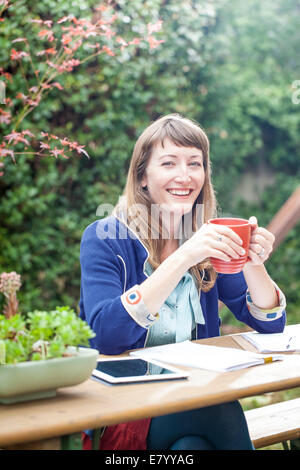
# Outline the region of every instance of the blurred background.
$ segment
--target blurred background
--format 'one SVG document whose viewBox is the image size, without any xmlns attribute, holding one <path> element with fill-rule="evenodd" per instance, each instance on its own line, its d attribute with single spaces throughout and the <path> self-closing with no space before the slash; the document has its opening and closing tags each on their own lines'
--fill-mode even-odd
<svg viewBox="0 0 300 470">
<path fill-rule="evenodd" d="M 6 157 L 4 174 L 0 179 L 0 271 L 16 271 L 22 276 L 22 287 L 18 294 L 21 312 L 37 309 L 48 310 L 60 305 L 70 305 L 78 311 L 80 280 L 79 249 L 82 232 L 87 225 L 97 219 L 96 209 L 102 203 L 116 204 L 124 186 L 129 162 L 135 141 L 149 122 L 163 114 L 176 112 L 197 120 L 207 132 L 211 143 L 211 157 L 213 165 L 213 180 L 220 209 L 219 214 L 249 217 L 255 214 L 260 225 L 267 226 L 300 183 L 300 105 L 293 98 L 293 83 L 300 78 L 299 47 L 300 43 L 299 0 L 212 0 L 131 0 L 112 3 L 118 17 L 114 25 L 120 36 L 131 38 L 145 30 L 147 24 L 163 20 L 161 30 L 156 37 L 164 42 L 152 49 L 143 44 L 138 48 L 120 50 L 115 56 L 101 55 L 58 77 L 63 89 L 54 88 L 22 123 L 23 128 L 53 133 L 84 145 L 91 159 L 75 153 L 70 159 L 42 158 L 19 154 L 16 163 Z M 25 36 L 31 44 L 32 52 L 41 50 L 30 18 L 56 21 L 66 15 L 72 14 L 77 18 L 94 18 L 96 1 L 90 0 L 21 0 L 14 3 L 1 23 L 0 52 L 0 66 L 14 76 L 13 82 L 7 84 L 7 97 L 16 95 L 23 85 L 20 68 L 9 60 L 13 39 Z M 288 305 L 288 323 L 300 323 L 300 219 L 293 226 L 266 264 L 270 274 L 286 294 Z M 221 313 L 224 331 L 237 331 L 242 327 L 224 307 Z M 2 136 L 8 133 L 3 121 L 0 128 Z M 85 48 L 78 51 L 78 58 L 85 58 Z"/>
</svg>

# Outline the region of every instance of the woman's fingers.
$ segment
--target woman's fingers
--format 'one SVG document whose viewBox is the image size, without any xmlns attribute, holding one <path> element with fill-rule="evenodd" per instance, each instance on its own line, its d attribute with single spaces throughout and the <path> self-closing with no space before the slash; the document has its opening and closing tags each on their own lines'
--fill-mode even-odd
<svg viewBox="0 0 300 470">
<path fill-rule="evenodd" d="M 221 241 L 216 241 L 214 245 L 215 245 L 215 247 L 229 255 L 231 257 L 237 259 L 241 256 L 245 256 L 245 251 L 243 247 L 242 247 L 238 244 L 232 241 L 232 240 L 225 236 L 223 236 Z"/>
<path fill-rule="evenodd" d="M 259 265 L 263 264 L 266 259 L 269 256 L 263 256 L 263 257 L 259 255 L 261 252 L 262 248 L 257 245 L 253 245 L 251 243 L 249 249 L 249 253 L 248 255 L 250 259 L 254 264 Z"/>
<path fill-rule="evenodd" d="M 221 226 L 223 227 L 217 227 L 214 233 L 214 237 L 216 237 L 216 241 L 213 246 L 219 250 L 224 252 L 232 258 L 237 259 L 241 256 L 245 255 L 245 251 L 242 246 L 242 241 L 240 237 L 232 230 L 228 227 Z"/>
<path fill-rule="evenodd" d="M 250 247 L 249 256 L 252 261 L 256 264 L 261 264 L 265 262 L 268 258 L 273 249 L 273 245 L 275 238 L 273 234 L 266 229 L 262 228 L 263 227 L 258 227 L 252 235 L 250 242 Z"/>
<path fill-rule="evenodd" d="M 204 255 L 204 258 L 209 257 L 217 258 L 225 261 L 229 261 L 232 259 L 237 259 L 245 255 L 245 251 L 243 247 L 241 238 L 232 230 L 228 227 L 224 226 L 215 226 L 208 224 L 203 224 L 202 226 L 191 239 L 192 243 L 196 243 L 196 247 L 201 247 L 201 251 Z"/>
<path fill-rule="evenodd" d="M 221 226 L 215 225 L 214 227 L 214 231 L 218 239 L 219 238 L 224 236 L 228 238 L 238 245 L 242 245 L 243 241 L 242 240 L 237 233 L 236 234 L 233 230 L 226 226 Z"/>
<path fill-rule="evenodd" d="M 251 238 L 252 243 L 253 241 L 258 243 L 262 242 L 264 243 L 265 241 L 273 245 L 275 238 L 275 237 L 272 233 L 265 229 L 261 227 L 258 227 L 253 234 Z"/>
<path fill-rule="evenodd" d="M 230 228 L 224 225 L 204 224 L 199 231 L 199 234 L 203 240 L 205 248 L 206 256 L 209 256 L 227 261 L 238 258 L 245 255 L 245 251 L 242 246 L 243 242 L 241 238 Z M 258 226 L 256 217 L 251 217 L 249 221 L 252 227 L 250 241 L 249 252 L 248 256 L 253 264 L 263 264 L 268 258 L 273 249 L 273 245 L 275 238 L 273 234 L 266 229 Z"/>
<path fill-rule="evenodd" d="M 210 252 L 210 257 L 216 258 L 227 262 L 230 261 L 231 261 L 232 258 L 224 252 L 216 249 L 211 249 Z"/>
<path fill-rule="evenodd" d="M 258 222 L 256 217 L 255 216 L 251 216 L 249 219 L 249 222 L 250 224 L 253 228 L 254 229 L 258 227 Z"/>
</svg>

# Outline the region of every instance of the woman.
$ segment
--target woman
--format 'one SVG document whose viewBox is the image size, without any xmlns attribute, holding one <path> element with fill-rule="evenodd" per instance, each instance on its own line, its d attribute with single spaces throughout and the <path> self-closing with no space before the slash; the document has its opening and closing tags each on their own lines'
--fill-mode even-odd
<svg viewBox="0 0 300 470">
<path fill-rule="evenodd" d="M 259 332 L 266 333 L 282 332 L 285 324 L 285 297 L 269 276 L 264 265 L 272 250 L 274 236 L 264 228 L 258 227 L 255 216 L 249 219 L 253 227 L 250 244 L 249 260 L 241 273 L 229 275 L 215 273 L 209 259 L 213 257 L 227 261 L 243 254 L 240 237 L 228 227 L 207 224 L 208 220 L 216 215 L 216 204 L 210 173 L 209 143 L 206 135 L 197 123 L 172 113 L 159 119 L 145 130 L 137 141 L 133 153 L 124 194 L 111 216 L 88 225 L 82 238 L 81 253 L 82 280 L 81 285 L 80 316 L 87 321 L 96 334 L 90 345 L 104 354 L 118 354 L 127 350 L 193 339 L 200 339 L 219 335 L 218 299 L 224 302 L 237 318 Z M 103 434 L 100 445 L 102 449 L 253 449 L 244 415 L 238 401 L 221 405 L 108 427 Z"/>
</svg>

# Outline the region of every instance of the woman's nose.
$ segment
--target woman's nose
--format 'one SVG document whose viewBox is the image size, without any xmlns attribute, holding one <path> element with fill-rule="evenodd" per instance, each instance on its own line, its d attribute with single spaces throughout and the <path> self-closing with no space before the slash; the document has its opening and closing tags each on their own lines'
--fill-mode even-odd
<svg viewBox="0 0 300 470">
<path fill-rule="evenodd" d="M 183 182 L 190 181 L 191 179 L 190 173 L 189 171 L 189 167 L 185 166 L 182 166 L 178 168 L 178 172 L 175 178 L 175 181 L 179 182 Z"/>
</svg>

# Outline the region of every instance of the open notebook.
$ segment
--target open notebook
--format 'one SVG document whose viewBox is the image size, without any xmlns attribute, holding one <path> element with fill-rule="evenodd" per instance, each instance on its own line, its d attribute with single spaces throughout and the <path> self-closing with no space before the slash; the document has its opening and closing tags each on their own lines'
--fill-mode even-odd
<svg viewBox="0 0 300 470">
<path fill-rule="evenodd" d="M 232 371 L 270 362 L 283 359 L 283 356 L 275 355 L 269 355 L 266 357 L 260 354 L 255 353 L 232 348 L 228 348 L 205 345 L 200 344 L 189 341 L 183 341 L 183 342 L 147 348 L 140 350 L 130 352 L 130 355 L 142 358 L 159 360 L 161 362 L 209 370 L 221 372 Z"/>
<path fill-rule="evenodd" d="M 263 334 L 256 332 L 251 332 L 243 333 L 242 336 L 244 338 L 254 346 L 258 351 L 263 353 L 276 352 L 285 352 L 300 351 L 300 323 L 295 325 L 287 325 L 282 333 Z"/>
</svg>

